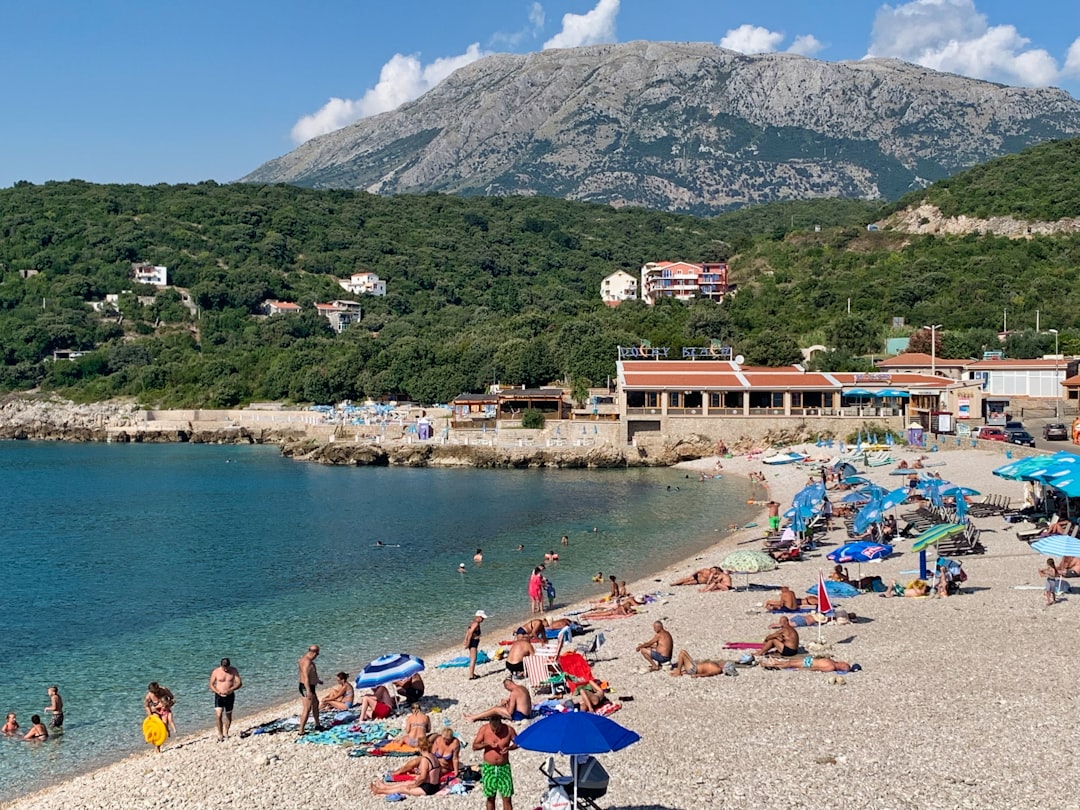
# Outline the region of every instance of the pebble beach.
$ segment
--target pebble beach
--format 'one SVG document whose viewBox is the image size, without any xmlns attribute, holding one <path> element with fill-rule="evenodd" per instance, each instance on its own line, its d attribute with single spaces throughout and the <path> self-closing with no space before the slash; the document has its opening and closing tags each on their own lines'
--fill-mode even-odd
<svg viewBox="0 0 1080 810">
<path fill-rule="evenodd" d="M 821 627 L 821 639 L 834 658 L 861 664 L 863 670 L 838 680 L 822 673 L 739 668 L 737 677 L 676 678 L 666 671 L 648 672 L 634 646 L 652 636 L 652 621 L 662 620 L 680 648 L 699 659 L 737 659 L 724 642 L 761 641 L 776 618 L 760 606 L 775 593 L 759 588 L 707 593 L 669 583 L 699 568 L 717 564 L 732 549 L 761 547 L 765 511 L 753 527 L 718 527 L 716 544 L 707 551 L 630 585 L 630 592 L 658 597 L 634 617 L 592 623 L 608 638 L 593 671 L 611 684 L 612 696 L 631 696 L 611 718 L 641 734 L 640 743 L 601 758 L 612 779 L 600 807 L 677 810 L 717 806 L 754 808 L 849 807 L 901 808 L 1080 807 L 1074 718 L 1080 661 L 1072 651 L 1080 594 L 1045 607 L 1038 570 L 1042 560 L 1001 517 L 976 518 L 987 553 L 961 558 L 968 576 L 961 594 L 947 598 L 885 599 L 867 593 L 838 604 L 861 617 L 856 623 Z M 323 808 L 384 806 L 385 798 L 371 796 L 368 785 L 397 761 L 351 756 L 340 746 L 297 744 L 295 734 L 239 736 L 239 732 L 298 712 L 299 701 L 253 715 L 245 714 L 241 691 L 231 737 L 220 744 L 211 730 L 169 741 L 160 756 L 151 750 L 10 802 L 9 808 Z M 436 699 L 465 743 L 462 763 L 476 764 L 480 755 L 467 750 L 478 728 L 461 717 L 502 701 L 504 667 L 497 662 L 478 667 L 479 680 L 469 682 L 463 669 L 438 669 L 434 665 L 460 654 L 455 648 L 428 656 L 427 697 Z M 1020 501 L 1024 485 L 991 475 L 1005 460 L 1001 453 L 946 449 L 934 455 L 942 478 Z M 721 459 L 720 476 L 764 473 L 755 501 L 774 499 L 786 506 L 809 474 L 795 465 L 768 467 L 754 456 Z M 800 595 L 830 568 L 825 548 L 750 579 L 757 586 L 789 585 Z M 547 782 L 539 771 L 548 755 L 521 750 L 512 752 L 517 808 L 538 808 Z M 862 566 L 862 574 L 907 582 L 918 560 L 902 540 L 894 557 Z M 489 652 L 529 615 L 523 586 L 521 615 L 492 617 L 485 623 L 483 648 Z M 407 799 L 408 803 L 479 807 L 482 793 Z M 715 458 L 686 463 L 686 486 L 709 487 L 697 471 L 714 472 Z M 859 473 L 890 489 L 902 484 L 888 465 Z M 833 548 L 845 540 L 841 528 L 826 537 Z M 818 639 L 816 627 L 799 631 L 804 643 Z M 547 615 L 555 617 L 588 607 L 576 604 Z M 827 458 L 827 450 L 804 447 L 814 457 Z M 213 721 L 208 692 L 204 721 Z M 898 450 L 896 460 L 916 455 Z M 180 716 L 185 725 L 203 720 Z"/>
</svg>

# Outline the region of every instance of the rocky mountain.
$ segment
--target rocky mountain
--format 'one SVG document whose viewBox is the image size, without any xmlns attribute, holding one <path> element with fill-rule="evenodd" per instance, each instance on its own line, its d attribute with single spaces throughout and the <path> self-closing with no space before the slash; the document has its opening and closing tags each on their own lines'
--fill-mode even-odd
<svg viewBox="0 0 1080 810">
<path fill-rule="evenodd" d="M 364 190 L 385 194 L 437 191 L 473 195 L 539 195 L 707 214 L 754 202 L 836 196 L 890 199 L 998 155 L 1017 152 L 1036 142 L 1080 135 L 1080 102 L 1061 90 L 1015 88 L 942 73 L 892 59 L 831 63 L 783 53 L 748 56 L 707 44 L 634 42 L 484 58 L 463 68 L 416 101 L 313 140 L 251 172 L 243 181 Z"/>
</svg>

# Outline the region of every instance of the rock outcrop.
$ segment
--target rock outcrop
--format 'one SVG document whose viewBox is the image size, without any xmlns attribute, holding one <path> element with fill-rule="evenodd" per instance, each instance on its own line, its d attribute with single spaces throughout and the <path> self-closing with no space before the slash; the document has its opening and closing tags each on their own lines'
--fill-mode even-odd
<svg viewBox="0 0 1080 810">
<path fill-rule="evenodd" d="M 539 195 L 707 214 L 753 202 L 821 197 L 891 198 L 984 161 L 1053 138 L 1080 135 L 1080 102 L 1062 90 L 1009 87 L 949 74 L 890 59 L 826 62 L 785 53 L 745 55 L 707 44 L 638 42 L 488 57 L 461 68 L 420 99 L 313 140 L 253 171 L 243 181 L 368 190 L 386 194 L 435 191 L 489 195 Z"/>
</svg>

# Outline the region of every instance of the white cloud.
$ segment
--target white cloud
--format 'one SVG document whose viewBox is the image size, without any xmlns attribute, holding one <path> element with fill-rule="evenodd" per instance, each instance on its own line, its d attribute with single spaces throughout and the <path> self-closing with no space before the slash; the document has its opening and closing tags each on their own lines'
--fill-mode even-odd
<svg viewBox="0 0 1080 810">
<path fill-rule="evenodd" d="M 428 91 L 456 70 L 487 55 L 474 42 L 463 54 L 438 59 L 424 66 L 416 55 L 395 54 L 381 69 L 378 83 L 359 99 L 332 98 L 319 110 L 298 120 L 291 131 L 292 140 L 299 144 L 318 136 L 334 131 L 363 118 L 394 109 Z"/>
<path fill-rule="evenodd" d="M 546 13 L 540 2 L 533 2 L 528 11 L 528 23 L 523 29 L 510 33 L 498 32 L 492 35 L 490 42 L 493 46 L 511 48 L 517 48 L 526 40 L 534 40 L 542 33 L 546 20 Z"/>
<path fill-rule="evenodd" d="M 1080 38 L 1076 38 L 1068 50 L 1063 70 L 1063 73 L 1072 76 L 1080 76 Z"/>
<path fill-rule="evenodd" d="M 1029 48 L 1030 41 L 1011 25 L 989 25 L 987 17 L 978 11 L 973 0 L 913 0 L 895 7 L 884 5 L 878 10 L 873 27 L 872 40 L 866 57 L 895 57 L 935 69 L 978 78 L 1030 86 L 1044 86 L 1055 82 L 1061 75 L 1057 62 L 1046 50 Z M 1075 56 L 1080 63 L 1080 52 Z"/>
<path fill-rule="evenodd" d="M 805 56 L 812 56 L 820 51 L 826 46 L 814 36 L 809 34 L 797 36 L 787 50 L 788 52 Z"/>
<path fill-rule="evenodd" d="M 585 14 L 564 14 L 562 18 L 562 30 L 543 44 L 543 49 L 566 48 L 616 41 L 615 24 L 620 5 L 620 0 L 598 0 L 597 5 Z"/>
<path fill-rule="evenodd" d="M 769 53 L 775 51 L 784 38 L 784 33 L 771 31 L 763 27 L 744 24 L 737 28 L 729 30 L 719 41 L 719 45 L 723 48 L 736 51 L 745 54 Z"/>
</svg>

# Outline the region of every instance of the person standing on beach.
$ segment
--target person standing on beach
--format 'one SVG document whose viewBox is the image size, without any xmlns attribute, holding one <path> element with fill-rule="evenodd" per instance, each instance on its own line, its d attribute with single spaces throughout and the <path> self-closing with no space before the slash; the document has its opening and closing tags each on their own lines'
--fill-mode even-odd
<svg viewBox="0 0 1080 810">
<path fill-rule="evenodd" d="M 237 669 L 232 666 L 229 658 L 222 658 L 219 666 L 211 672 L 209 680 L 209 689 L 214 693 L 214 704 L 216 716 L 216 728 L 219 742 L 224 740 L 229 734 L 235 700 L 235 693 L 242 685 L 242 679 Z M 316 723 L 318 718 L 316 714 Z"/>
<path fill-rule="evenodd" d="M 50 705 L 44 708 L 45 713 L 53 715 L 49 726 L 55 729 L 63 728 L 64 718 L 63 700 L 56 685 L 52 685 L 46 690 L 50 700 Z"/>
<path fill-rule="evenodd" d="M 543 614 L 544 610 L 543 603 L 542 573 L 543 568 L 537 565 L 530 576 L 528 586 L 528 594 L 531 606 L 531 613 L 538 613 Z"/>
<path fill-rule="evenodd" d="M 472 621 L 465 632 L 464 645 L 469 658 L 469 666 L 468 677 L 470 681 L 479 678 L 475 673 L 476 662 L 481 636 L 481 625 L 484 619 L 488 617 L 485 611 L 481 610 L 477 610 Z"/>
<path fill-rule="evenodd" d="M 1046 578 L 1044 593 L 1046 607 L 1055 604 L 1058 584 L 1061 574 L 1055 561 L 1053 558 L 1047 558 L 1045 567 L 1039 569 L 1039 574 Z"/>
<path fill-rule="evenodd" d="M 302 709 L 299 721 L 299 735 L 304 736 L 307 719 L 310 714 L 314 722 L 314 731 L 324 731 L 320 723 L 320 706 L 315 687 L 323 683 L 318 677 L 315 659 L 319 654 L 320 650 L 319 645 L 311 645 L 303 656 L 298 660 L 299 690 L 302 700 Z"/>
<path fill-rule="evenodd" d="M 780 504 L 773 500 L 769 500 L 766 504 L 768 511 L 768 522 L 770 533 L 779 531 L 781 520 L 779 513 Z"/>
<path fill-rule="evenodd" d="M 502 810 L 512 810 L 512 798 L 514 791 L 509 755 L 509 751 L 518 748 L 515 742 L 516 732 L 513 728 L 505 724 L 501 716 L 494 714 L 478 732 L 472 745 L 473 751 L 484 751 L 481 766 L 481 776 L 482 786 L 486 801 L 486 810 L 495 810 L 495 796 L 502 795 Z"/>
</svg>

